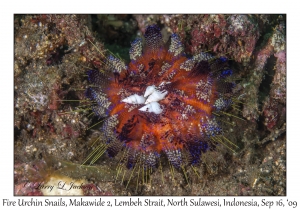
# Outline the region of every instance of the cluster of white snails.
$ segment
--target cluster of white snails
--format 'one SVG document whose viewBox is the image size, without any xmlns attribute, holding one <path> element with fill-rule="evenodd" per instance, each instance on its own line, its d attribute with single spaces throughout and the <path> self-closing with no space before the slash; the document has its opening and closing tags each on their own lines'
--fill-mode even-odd
<svg viewBox="0 0 300 210">
<path fill-rule="evenodd" d="M 131 104 L 147 104 L 139 109 L 141 111 L 148 112 L 152 112 L 156 114 L 158 114 L 162 113 L 163 110 L 161 106 L 158 102 L 159 101 L 165 98 L 166 94 L 167 96 L 168 91 L 164 90 L 162 91 L 158 90 L 156 86 L 155 85 L 149 86 L 148 86 L 145 91 L 144 96 L 139 96 L 141 95 L 134 94 L 122 100 L 122 102 L 128 103 Z M 164 84 L 163 82 L 160 86 Z"/>
</svg>

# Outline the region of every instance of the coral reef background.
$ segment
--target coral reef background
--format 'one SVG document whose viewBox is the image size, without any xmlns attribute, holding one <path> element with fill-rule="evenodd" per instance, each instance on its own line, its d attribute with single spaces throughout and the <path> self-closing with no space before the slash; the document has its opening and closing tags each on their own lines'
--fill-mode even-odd
<svg viewBox="0 0 300 210">
<path fill-rule="evenodd" d="M 211 14 L 207 15 L 128 15 L 124 14 L 114 15 L 15 15 L 14 26 L 14 175 L 14 195 L 42 195 L 46 193 L 39 189 L 38 184 L 59 177 L 71 178 L 82 181 L 86 187 L 81 193 L 85 195 L 261 195 L 286 195 L 286 19 L 286 15 L 215 15 Z M 163 174 L 155 170 L 151 176 L 151 183 L 140 183 L 136 192 L 136 183 L 132 182 L 127 189 L 115 180 L 117 160 L 104 156 L 92 166 L 80 166 L 91 150 L 99 132 L 97 125 L 91 128 L 98 120 L 90 116 L 90 110 L 84 108 L 84 91 L 88 85 L 86 73 L 89 69 L 103 69 L 103 59 L 111 52 L 129 61 L 128 51 L 132 40 L 144 33 L 147 25 L 158 24 L 162 30 L 163 37 L 166 43 L 172 33 L 178 33 L 186 50 L 191 56 L 201 52 L 208 51 L 217 56 L 225 56 L 229 58 L 232 67 L 237 74 L 235 91 L 242 103 L 242 110 L 232 110 L 235 115 L 239 114 L 245 121 L 229 119 L 234 124 L 226 129 L 232 140 L 238 143 L 240 150 L 235 154 L 221 147 L 204 155 L 197 176 L 191 167 L 187 172 L 190 182 L 189 186 L 180 170 L 175 172 L 175 180 L 167 164 L 163 165 Z"/>
</svg>

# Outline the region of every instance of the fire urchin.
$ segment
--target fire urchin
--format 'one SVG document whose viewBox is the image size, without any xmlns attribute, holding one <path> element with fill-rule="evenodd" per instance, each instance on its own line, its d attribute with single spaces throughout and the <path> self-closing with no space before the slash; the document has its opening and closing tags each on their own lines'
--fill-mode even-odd
<svg viewBox="0 0 300 210">
<path fill-rule="evenodd" d="M 138 165 L 146 169 L 158 167 L 160 156 L 166 156 L 170 164 L 178 169 L 187 164 L 199 164 L 201 154 L 211 148 L 211 141 L 223 143 L 228 140 L 222 135 L 222 129 L 216 117 L 221 113 L 232 103 L 231 94 L 234 84 L 226 79 L 232 75 L 232 70 L 228 68 L 228 63 L 226 57 L 215 57 L 207 53 L 201 53 L 189 58 L 183 52 L 184 48 L 178 35 L 172 34 L 169 47 L 165 47 L 160 30 L 156 25 L 147 27 L 144 39 L 137 38 L 131 45 L 130 54 L 131 61 L 127 67 L 122 60 L 111 55 L 106 60 L 105 71 L 92 70 L 88 71 L 88 78 L 93 87 L 89 87 L 86 91 L 86 97 L 95 102 L 92 108 L 94 113 L 104 120 L 101 130 L 103 135 L 102 143 L 87 159 L 92 159 L 92 164 L 105 152 L 111 157 L 116 156 L 122 149 L 124 152 L 120 164 L 125 166 L 129 169 L 133 169 Z"/>
</svg>

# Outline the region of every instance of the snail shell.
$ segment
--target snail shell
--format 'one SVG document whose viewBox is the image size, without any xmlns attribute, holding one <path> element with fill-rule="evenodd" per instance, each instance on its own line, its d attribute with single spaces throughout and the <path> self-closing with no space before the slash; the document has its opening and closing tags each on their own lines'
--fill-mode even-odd
<svg viewBox="0 0 300 210">
<path fill-rule="evenodd" d="M 152 112 L 156 114 L 159 114 L 163 112 L 163 110 L 158 102 L 151 102 L 144 106 L 139 109 L 141 111 L 148 112 Z"/>
<path fill-rule="evenodd" d="M 122 100 L 122 102 L 125 102 L 131 104 L 144 104 L 145 102 L 145 98 L 142 96 L 140 96 L 136 94 L 132 95 Z"/>
<path fill-rule="evenodd" d="M 153 93 L 156 89 L 154 88 L 156 88 L 153 84 L 152 86 L 148 86 L 145 91 L 144 97 L 146 97 Z"/>
<path fill-rule="evenodd" d="M 152 94 L 148 97 L 145 103 L 146 104 L 153 102 L 156 102 L 161 100 L 164 99 L 168 92 L 169 91 L 163 91 L 161 92 L 157 90 L 154 90 Z"/>
</svg>

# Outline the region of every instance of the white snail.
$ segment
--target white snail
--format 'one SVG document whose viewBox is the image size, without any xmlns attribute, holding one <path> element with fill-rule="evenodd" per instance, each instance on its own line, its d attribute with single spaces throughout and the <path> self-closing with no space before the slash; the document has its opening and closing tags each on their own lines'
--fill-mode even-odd
<svg viewBox="0 0 300 210">
<path fill-rule="evenodd" d="M 132 95 L 122 100 L 122 102 L 125 102 L 131 104 L 144 104 L 145 102 L 145 98 L 142 96 L 140 96 L 136 94 Z"/>
<path fill-rule="evenodd" d="M 139 109 L 141 111 L 148 112 L 152 112 L 156 114 L 158 114 L 162 113 L 163 110 L 158 102 L 152 102 L 144 106 Z"/>
<path fill-rule="evenodd" d="M 158 102 L 159 101 L 163 99 L 164 99 L 168 92 L 169 91 L 161 91 L 157 90 L 155 85 L 151 85 L 153 86 L 148 86 L 145 91 L 144 96 L 140 96 L 136 94 L 134 94 L 122 100 L 122 102 L 128 103 L 131 104 L 147 104 L 139 109 L 141 111 L 148 112 L 152 112 L 156 114 L 158 114 L 162 113 L 163 110 Z M 164 83 L 160 84 L 163 85 L 164 85 Z"/>
<path fill-rule="evenodd" d="M 156 102 L 161 100 L 164 99 L 168 92 L 169 91 L 163 91 L 161 92 L 155 89 L 152 93 L 147 99 L 145 103 L 146 104 L 153 102 Z"/>
<path fill-rule="evenodd" d="M 156 89 L 154 88 L 156 88 L 153 84 L 152 86 L 148 86 L 145 91 L 144 97 L 146 97 L 153 93 Z"/>
</svg>

